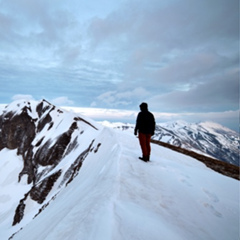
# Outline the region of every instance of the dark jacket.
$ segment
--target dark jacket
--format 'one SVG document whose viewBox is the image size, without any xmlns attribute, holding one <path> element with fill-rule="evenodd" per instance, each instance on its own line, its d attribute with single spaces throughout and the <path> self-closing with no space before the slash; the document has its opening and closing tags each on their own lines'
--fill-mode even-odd
<svg viewBox="0 0 240 240">
<path fill-rule="evenodd" d="M 154 135 L 155 127 L 155 119 L 152 113 L 150 112 L 146 109 L 142 109 L 139 113 L 137 117 L 135 129 L 135 135 L 139 132 L 145 134 L 149 134 Z"/>
</svg>

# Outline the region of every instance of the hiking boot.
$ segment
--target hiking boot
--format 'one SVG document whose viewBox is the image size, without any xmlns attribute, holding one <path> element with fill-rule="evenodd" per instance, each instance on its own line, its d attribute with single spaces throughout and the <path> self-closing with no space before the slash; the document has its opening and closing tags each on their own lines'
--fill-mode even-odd
<svg viewBox="0 0 240 240">
<path fill-rule="evenodd" d="M 148 161 L 146 157 L 139 157 L 139 159 L 145 161 L 145 162 L 149 161 L 149 159 Z"/>
</svg>

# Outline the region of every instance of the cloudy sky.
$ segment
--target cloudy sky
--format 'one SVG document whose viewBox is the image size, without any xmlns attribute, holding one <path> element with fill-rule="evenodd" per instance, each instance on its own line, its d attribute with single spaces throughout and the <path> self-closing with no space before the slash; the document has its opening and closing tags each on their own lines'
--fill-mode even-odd
<svg viewBox="0 0 240 240">
<path fill-rule="evenodd" d="M 0 103 L 8 103 L 22 96 L 38 100 L 44 98 L 57 105 L 138 111 L 140 102 L 146 101 L 149 105 L 149 110 L 160 114 L 159 121 L 169 119 L 181 118 L 190 121 L 213 120 L 237 130 L 239 122 L 239 0 L 128 0 L 101 0 L 95 1 L 71 0 L 67 1 L 59 0 L 0 0 Z"/>
</svg>

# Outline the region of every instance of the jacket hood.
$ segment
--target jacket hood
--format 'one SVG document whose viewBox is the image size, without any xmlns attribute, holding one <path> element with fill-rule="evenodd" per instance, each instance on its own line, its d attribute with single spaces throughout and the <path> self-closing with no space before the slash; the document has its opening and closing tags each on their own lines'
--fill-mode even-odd
<svg viewBox="0 0 240 240">
<path fill-rule="evenodd" d="M 144 103 L 144 102 L 140 104 L 140 107 L 141 111 L 148 111 L 148 107 L 147 103 Z"/>
</svg>

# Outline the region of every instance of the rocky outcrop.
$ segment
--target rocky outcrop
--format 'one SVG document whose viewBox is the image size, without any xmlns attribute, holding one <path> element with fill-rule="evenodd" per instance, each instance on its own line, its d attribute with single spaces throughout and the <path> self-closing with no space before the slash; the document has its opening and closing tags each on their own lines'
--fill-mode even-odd
<svg viewBox="0 0 240 240">
<path fill-rule="evenodd" d="M 0 150 L 4 148 L 5 147 L 9 149 L 18 149 L 18 154 L 22 156 L 24 152 L 27 151 L 31 143 L 35 136 L 35 125 L 34 123 L 35 119 L 33 119 L 29 116 L 27 112 L 32 110 L 28 107 L 24 107 L 21 112 L 20 114 L 15 114 L 15 112 L 7 112 L 0 117 L 0 130 L 1 128 L 0 137 Z"/>
</svg>

